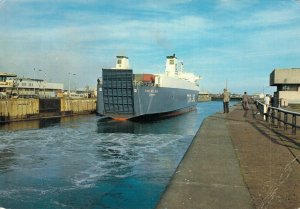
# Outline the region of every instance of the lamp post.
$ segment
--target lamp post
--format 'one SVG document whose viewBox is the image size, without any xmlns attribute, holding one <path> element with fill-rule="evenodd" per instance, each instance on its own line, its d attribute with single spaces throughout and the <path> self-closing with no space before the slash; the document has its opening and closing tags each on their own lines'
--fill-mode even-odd
<svg viewBox="0 0 300 209">
<path fill-rule="evenodd" d="M 46 72 L 44 72 L 44 98 L 46 98 L 45 92 L 46 82 Z"/>
<path fill-rule="evenodd" d="M 36 79 L 36 70 L 34 67 L 34 77 L 33 82 L 34 94 L 34 98 L 36 95 L 36 82 L 37 84 Z M 39 72 L 43 70 L 39 69 L 38 72 Z"/>
<path fill-rule="evenodd" d="M 70 79 L 71 75 L 75 75 L 77 74 L 73 74 L 69 72 L 68 75 L 69 73 L 68 85 L 69 83 L 68 88 L 68 97 L 70 97 Z"/>
<path fill-rule="evenodd" d="M 36 95 L 35 88 L 35 84 L 38 82 L 36 81 L 35 80 L 35 67 L 34 70 L 34 95 Z M 41 85 L 39 83 L 38 88 L 39 86 L 38 91 L 38 97 L 41 95 L 39 93 Z M 42 71 L 40 68 L 38 71 L 38 73 Z"/>
<path fill-rule="evenodd" d="M 34 89 L 34 99 L 36 95 L 35 88 L 35 67 L 34 70 L 34 79 L 33 83 Z"/>
</svg>

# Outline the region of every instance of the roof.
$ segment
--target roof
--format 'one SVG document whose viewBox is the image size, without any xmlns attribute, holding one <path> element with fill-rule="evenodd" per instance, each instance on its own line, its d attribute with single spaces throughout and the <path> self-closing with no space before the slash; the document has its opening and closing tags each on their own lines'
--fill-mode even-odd
<svg viewBox="0 0 300 209">
<path fill-rule="evenodd" d="M 173 54 L 173 55 L 165 57 L 168 59 L 176 58 L 175 54 Z"/>
<path fill-rule="evenodd" d="M 124 58 L 128 59 L 128 57 L 126 56 L 115 56 L 118 58 Z"/>
<path fill-rule="evenodd" d="M 16 74 L 12 74 L 8 73 L 0 72 L 0 76 L 13 77 L 17 77 L 17 75 Z"/>
</svg>

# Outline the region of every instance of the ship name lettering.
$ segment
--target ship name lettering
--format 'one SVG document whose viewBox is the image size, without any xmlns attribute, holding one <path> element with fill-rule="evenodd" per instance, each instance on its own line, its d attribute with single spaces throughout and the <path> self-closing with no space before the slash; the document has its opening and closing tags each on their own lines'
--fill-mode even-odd
<svg viewBox="0 0 300 209">
<path fill-rule="evenodd" d="M 145 89 L 145 92 L 150 93 L 158 93 L 158 90 L 154 89 Z"/>
</svg>

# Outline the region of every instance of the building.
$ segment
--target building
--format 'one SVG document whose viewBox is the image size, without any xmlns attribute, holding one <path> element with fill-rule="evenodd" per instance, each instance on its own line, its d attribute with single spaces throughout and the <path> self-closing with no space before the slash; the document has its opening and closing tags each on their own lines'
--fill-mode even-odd
<svg viewBox="0 0 300 209">
<path fill-rule="evenodd" d="M 204 91 L 200 91 L 198 94 L 198 102 L 202 102 L 211 101 L 212 99 L 209 93 Z"/>
<path fill-rule="evenodd" d="M 50 98 L 59 97 L 63 92 L 63 84 L 61 83 L 56 83 L 48 82 L 44 80 L 40 79 L 22 78 L 16 77 L 18 76 L 14 74 L 0 73 L 0 94 L 2 98 L 15 97 L 30 98 L 37 97 L 46 98 Z"/>
<path fill-rule="evenodd" d="M 270 86 L 276 86 L 277 90 L 274 94 L 275 100 L 279 101 L 281 105 L 281 106 L 285 106 L 288 104 L 300 103 L 300 68 L 288 68 L 284 69 L 274 69 L 272 73 L 270 75 Z"/>
<path fill-rule="evenodd" d="M 11 85 L 10 82 L 8 82 L 9 77 L 10 78 L 14 78 L 18 76 L 16 74 L 2 73 L 0 71 L 0 98 L 6 98 L 7 96 L 7 89 L 12 86 Z"/>
</svg>

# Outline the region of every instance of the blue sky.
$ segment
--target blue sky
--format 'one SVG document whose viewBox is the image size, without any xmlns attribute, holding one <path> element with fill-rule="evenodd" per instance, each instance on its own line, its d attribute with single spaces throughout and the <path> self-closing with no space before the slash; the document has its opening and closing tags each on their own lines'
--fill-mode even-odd
<svg viewBox="0 0 300 209">
<path fill-rule="evenodd" d="M 274 91 L 269 86 L 269 75 L 274 68 L 283 68 L 300 67 L 300 0 L 144 0 L 25 0 L 0 0 L 0 71 L 16 73 L 21 76 L 33 77 L 35 67 L 43 72 L 36 73 L 36 77 L 45 77 L 48 81 L 68 83 L 68 72 L 77 74 L 71 78 L 71 87 L 95 86 L 97 78 L 101 76 L 101 69 L 115 66 L 115 55 L 125 55 L 129 57 L 131 66 L 136 73 L 160 73 L 164 71 L 165 57 L 174 53 L 184 62 L 186 71 L 195 73 L 202 76 L 201 88 L 214 93 L 221 92 L 227 80 L 229 91 L 237 93 L 247 92 L 252 93 L 258 93 L 264 91 Z"/>
</svg>

